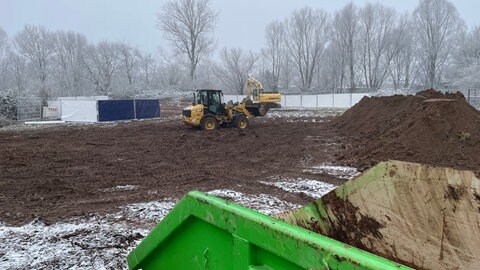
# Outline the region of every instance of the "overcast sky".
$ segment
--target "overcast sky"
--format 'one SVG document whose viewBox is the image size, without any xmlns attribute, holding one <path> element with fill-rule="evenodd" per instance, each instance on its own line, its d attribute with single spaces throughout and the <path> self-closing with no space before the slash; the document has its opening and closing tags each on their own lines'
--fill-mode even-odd
<svg viewBox="0 0 480 270">
<path fill-rule="evenodd" d="M 51 30 L 72 30 L 85 34 L 90 42 L 96 42 L 102 40 L 125 41 L 144 51 L 155 52 L 158 46 L 168 50 L 168 42 L 162 38 L 162 33 L 156 29 L 157 14 L 165 0 L 0 0 L 0 25 L 10 37 L 22 29 L 25 24 L 42 25 Z M 220 15 L 215 34 L 218 48 L 227 47 L 240 47 L 246 49 L 259 50 L 264 44 L 264 27 L 271 21 L 275 19 L 281 20 L 287 17 L 293 10 L 308 6 L 319 8 L 332 12 L 341 8 L 351 1 L 347 0 L 217 0 L 211 0 L 213 8 L 219 11 Z M 480 25 L 480 0 L 454 0 L 453 2 L 469 28 L 475 25 Z M 384 0 L 380 2 L 387 6 L 393 7 L 399 11 L 413 11 L 418 4 L 418 0 Z M 364 3 L 378 1 L 355 0 L 354 3 L 361 7 Z"/>
</svg>

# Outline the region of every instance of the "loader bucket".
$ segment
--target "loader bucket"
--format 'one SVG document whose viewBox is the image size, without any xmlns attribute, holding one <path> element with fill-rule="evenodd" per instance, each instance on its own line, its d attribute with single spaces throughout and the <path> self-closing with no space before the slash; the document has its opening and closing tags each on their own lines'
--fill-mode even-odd
<svg viewBox="0 0 480 270">
<path fill-rule="evenodd" d="M 394 161 L 380 163 L 356 178 L 351 180 L 314 202 L 296 210 L 276 216 L 281 220 L 314 231 L 389 259 L 419 269 L 480 269 L 480 181 L 473 171 L 465 171 L 420 164 Z"/>
<path fill-rule="evenodd" d="M 212 269 L 224 270 L 233 269 L 256 270 L 287 269 L 376 269 L 380 270 L 397 269 L 411 269 L 401 265 L 297 226 L 292 225 L 219 198 L 207 195 L 197 191 L 189 192 L 148 236 L 143 240 L 137 248 L 130 253 L 127 260 L 129 269 L 155 270 L 160 269 Z"/>
</svg>

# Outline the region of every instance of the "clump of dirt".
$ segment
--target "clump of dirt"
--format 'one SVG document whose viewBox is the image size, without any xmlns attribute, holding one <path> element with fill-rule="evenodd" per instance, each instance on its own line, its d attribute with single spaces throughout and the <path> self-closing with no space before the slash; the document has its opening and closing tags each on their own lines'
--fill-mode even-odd
<svg viewBox="0 0 480 270">
<path fill-rule="evenodd" d="M 399 95 L 384 97 L 365 97 L 359 103 L 331 122 L 332 126 L 338 130 L 341 135 L 346 137 L 345 151 L 338 156 L 339 162 L 364 170 L 381 161 L 393 159 L 464 169 L 480 170 L 480 116 L 480 112 L 470 105 L 461 93 L 443 93 L 432 89 L 428 89 L 413 95 L 404 96 Z"/>
<path fill-rule="evenodd" d="M 375 219 L 369 216 L 362 215 L 357 207 L 353 205 L 350 201 L 339 198 L 334 192 L 330 192 L 321 198 L 323 204 L 327 207 L 329 206 L 334 214 L 335 214 L 336 220 L 328 220 L 327 222 L 329 225 L 328 236 L 332 238 L 364 250 L 370 250 L 368 246 L 362 241 L 368 241 L 369 237 L 381 239 L 384 238 L 380 231 L 384 226 Z"/>
<path fill-rule="evenodd" d="M 459 201 L 462 196 L 466 193 L 465 187 L 457 187 L 450 185 L 448 185 L 448 188 L 445 194 L 446 197 L 454 200 L 455 201 Z"/>
</svg>

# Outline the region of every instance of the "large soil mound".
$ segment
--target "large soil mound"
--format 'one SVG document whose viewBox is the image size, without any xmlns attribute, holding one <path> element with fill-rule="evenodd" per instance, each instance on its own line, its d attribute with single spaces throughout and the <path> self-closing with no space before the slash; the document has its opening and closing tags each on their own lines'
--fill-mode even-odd
<svg viewBox="0 0 480 270">
<path fill-rule="evenodd" d="M 349 138 L 343 154 L 338 156 L 338 161 L 364 169 L 372 166 L 380 161 L 393 159 L 467 169 L 480 170 L 480 112 L 469 104 L 461 93 L 449 93 L 445 94 L 432 89 L 428 89 L 413 95 L 404 96 L 400 95 L 385 97 L 365 97 L 357 104 L 339 117 L 332 121 L 332 125 L 339 130 L 341 134 Z"/>
</svg>

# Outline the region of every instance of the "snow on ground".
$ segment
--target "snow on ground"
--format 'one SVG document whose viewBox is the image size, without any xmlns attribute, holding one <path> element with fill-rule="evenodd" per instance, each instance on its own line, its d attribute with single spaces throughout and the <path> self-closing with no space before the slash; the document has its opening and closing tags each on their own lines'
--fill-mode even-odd
<svg viewBox="0 0 480 270">
<path fill-rule="evenodd" d="M 131 204 L 120 208 L 118 212 L 104 215 L 92 214 L 88 216 L 73 218 L 54 224 L 47 224 L 41 220 L 36 220 L 26 225 L 17 227 L 0 224 L 0 269 L 76 269 L 80 270 L 93 269 L 127 269 L 126 258 L 128 254 L 148 233 L 155 225 L 172 210 L 176 203 L 176 199 L 165 199 L 161 201 Z M 265 194 L 245 194 L 237 191 L 225 189 L 209 191 L 208 194 L 228 199 L 247 207 L 265 214 L 271 215 L 291 210 L 302 206 L 281 200 L 271 195 Z M 332 185 L 316 180 L 272 177 L 273 182 L 261 182 L 294 193 L 302 192 L 316 199 L 336 187 Z M 313 168 L 334 174 L 339 173 L 344 176 L 356 173 L 354 168 L 329 165 L 322 165 Z M 116 191 L 136 189 L 134 185 L 121 185 L 107 189 Z"/>
<path fill-rule="evenodd" d="M 99 191 L 106 192 L 123 191 L 133 190 L 137 189 L 137 186 L 133 185 L 117 185 L 117 186 L 109 188 L 100 189 Z"/>
<path fill-rule="evenodd" d="M 300 205 L 293 204 L 279 199 L 271 195 L 265 194 L 258 194 L 252 195 L 226 189 L 220 189 L 207 192 L 211 195 L 228 199 L 247 207 L 265 214 L 270 215 L 281 213 L 292 209 L 299 208 Z"/>
<path fill-rule="evenodd" d="M 330 164 L 320 164 L 322 165 L 314 166 L 310 167 L 303 170 L 305 172 L 306 172 L 314 174 L 324 174 L 324 173 L 335 176 L 342 179 L 347 179 L 347 180 L 352 178 L 359 174 L 358 170 L 356 168 L 347 166 L 338 166 Z"/>
<path fill-rule="evenodd" d="M 281 110 L 270 110 L 264 117 L 271 118 L 305 118 L 322 117 L 337 116 L 346 110 L 344 109 L 325 109 L 303 110 L 285 110 L 279 109 Z M 312 122 L 312 119 L 308 119 L 309 121 L 307 122 Z M 315 120 L 319 122 L 319 119 Z"/>
<path fill-rule="evenodd" d="M 283 179 L 279 177 L 272 177 L 272 179 L 276 179 L 276 182 L 260 181 L 260 183 L 277 187 L 285 191 L 293 193 L 303 193 L 313 198 L 319 198 L 332 190 L 336 188 L 336 186 L 331 184 L 316 180 L 302 179 L 303 178 L 291 179 L 287 178 Z"/>
<path fill-rule="evenodd" d="M 152 222 L 156 222 L 162 219 L 172 210 L 176 203 L 175 200 L 157 201 L 152 202 L 144 203 L 131 204 L 124 207 L 124 210 L 119 213 L 120 216 L 123 216 L 132 221 L 137 220 L 147 221 Z"/>
<path fill-rule="evenodd" d="M 36 220 L 26 225 L 17 227 L 0 224 L 0 269 L 116 269 L 127 269 L 126 258 L 129 253 L 167 213 L 172 210 L 176 202 L 175 198 L 158 201 L 126 205 L 113 214 L 100 215 L 94 214 L 77 218 L 71 218 L 55 224 L 47 224 L 41 220 Z M 294 209 L 302 206 L 281 200 L 271 195 L 265 194 L 245 194 L 237 191 L 224 189 L 210 191 L 209 194 L 231 200 L 235 202 L 268 215 L 276 214 Z M 278 177 L 273 177 L 267 181 L 262 181 L 263 184 L 275 186 L 287 192 L 296 193 L 304 193 L 316 199 L 336 187 L 332 185 L 316 180 L 298 178 L 294 179 Z M 298 121 L 321 122 L 321 117 L 337 115 L 341 110 L 290 111 L 286 110 L 272 110 L 265 116 L 271 118 L 287 118 L 287 121 Z M 305 168 L 304 172 L 315 174 L 329 174 L 344 179 L 350 179 L 359 173 L 355 168 L 328 164 Z M 138 187 L 133 185 L 120 185 L 102 190 L 106 192 L 134 190 Z M 19 130 L 45 128 L 50 126 L 33 127 L 23 124 L 0 128 L 0 130 Z M 119 123 L 108 123 L 99 125 L 106 128 L 117 125 Z M 319 138 L 311 137 L 307 140 L 315 141 Z M 90 125 L 73 123 L 68 125 Z"/>
<path fill-rule="evenodd" d="M 157 223 L 173 208 L 175 201 L 170 200 L 133 204 L 121 208 L 118 213 L 103 215 L 93 215 L 86 217 L 74 218 L 55 224 L 47 224 L 40 220 L 36 220 L 24 226 L 16 227 L 0 224 L 0 269 L 76 269 L 80 270 L 95 269 L 127 269 L 126 258 L 129 252 L 146 236 L 153 225 Z"/>
<path fill-rule="evenodd" d="M 0 240 L 2 244 L 0 251 L 0 269 L 126 269 L 126 257 L 132 246 L 138 242 L 146 235 L 147 231 L 133 228 L 121 222 L 112 222 L 100 217 L 94 217 L 88 220 L 75 220 L 49 225 L 37 220 L 29 224 L 19 227 L 0 226 Z"/>
</svg>

